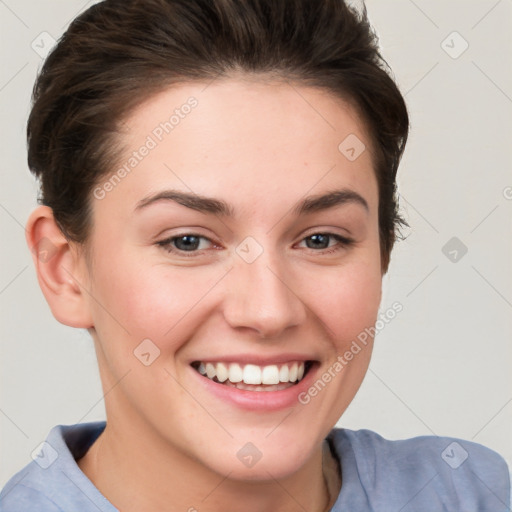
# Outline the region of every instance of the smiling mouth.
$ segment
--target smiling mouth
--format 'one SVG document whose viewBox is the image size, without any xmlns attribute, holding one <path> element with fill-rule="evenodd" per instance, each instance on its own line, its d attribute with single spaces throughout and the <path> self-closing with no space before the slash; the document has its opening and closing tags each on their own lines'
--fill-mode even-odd
<svg viewBox="0 0 512 512">
<path fill-rule="evenodd" d="M 283 390 L 296 385 L 303 379 L 313 365 L 313 361 L 294 361 L 282 364 L 278 364 L 262 366 L 247 364 L 215 362 L 208 362 L 196 361 L 191 365 L 196 371 L 204 377 L 217 383 L 242 390 L 257 391 L 276 391 Z"/>
</svg>

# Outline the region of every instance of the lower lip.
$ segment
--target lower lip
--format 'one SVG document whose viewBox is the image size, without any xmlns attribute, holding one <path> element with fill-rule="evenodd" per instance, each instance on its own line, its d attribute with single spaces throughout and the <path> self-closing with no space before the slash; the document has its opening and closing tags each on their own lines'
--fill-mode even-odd
<svg viewBox="0 0 512 512">
<path fill-rule="evenodd" d="M 191 371 L 194 373 L 206 390 L 222 400 L 235 405 L 240 408 L 253 411 L 273 411 L 292 407 L 299 404 L 298 396 L 309 388 L 318 368 L 318 364 L 314 363 L 305 376 L 299 383 L 283 390 L 275 391 L 254 391 L 242 390 L 215 382 L 202 375 L 191 367 Z"/>
</svg>

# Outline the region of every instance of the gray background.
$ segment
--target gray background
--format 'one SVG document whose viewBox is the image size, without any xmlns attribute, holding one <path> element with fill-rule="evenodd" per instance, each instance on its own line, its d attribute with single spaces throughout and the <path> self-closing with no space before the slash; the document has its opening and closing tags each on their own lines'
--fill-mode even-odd
<svg viewBox="0 0 512 512">
<path fill-rule="evenodd" d="M 396 247 L 385 283 L 382 312 L 398 300 L 404 309 L 379 333 L 370 369 L 362 388 L 339 424 L 348 428 L 370 428 L 391 439 L 430 434 L 454 436 L 483 443 L 512 461 L 512 391 L 511 380 L 512 346 L 512 175 L 511 171 L 512 99 L 512 4 L 511 0 L 448 1 L 438 0 L 367 1 L 370 18 L 381 38 L 383 53 L 393 69 L 411 111 L 412 133 L 400 171 L 399 185 L 403 209 L 411 227 L 408 238 Z M 71 0 L 0 0 L 1 56 L 0 94 L 2 139 L 0 205 L 1 240 L 0 291 L 1 322 L 0 485 L 30 460 L 30 454 L 54 425 L 104 419 L 103 399 L 92 345 L 87 332 L 62 326 L 53 318 L 39 288 L 24 237 L 24 223 L 36 203 L 37 187 L 27 168 L 24 133 L 31 90 L 43 54 L 50 41 L 45 32 L 57 39 L 74 16 L 94 2 Z M 457 240 L 443 252 L 444 245 L 455 236 Z"/>
</svg>

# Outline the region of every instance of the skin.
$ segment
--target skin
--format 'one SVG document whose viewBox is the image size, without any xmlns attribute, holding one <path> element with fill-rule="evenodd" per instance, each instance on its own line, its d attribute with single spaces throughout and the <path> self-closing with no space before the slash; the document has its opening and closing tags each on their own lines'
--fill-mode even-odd
<svg viewBox="0 0 512 512">
<path fill-rule="evenodd" d="M 339 491 L 339 480 L 327 486 L 322 470 L 322 442 L 356 394 L 369 365 L 372 341 L 309 403 L 273 411 L 250 411 L 220 399 L 204 389 L 189 362 L 237 354 L 276 356 L 286 353 L 303 354 L 317 361 L 318 379 L 349 347 L 358 334 L 375 323 L 381 298 L 382 271 L 378 227 L 378 191 L 367 133 L 355 110 L 331 93 L 303 86 L 238 77 L 216 81 L 210 85 L 190 83 L 170 88 L 142 104 L 125 119 L 120 136 L 127 152 L 121 166 L 168 114 L 194 96 L 199 105 L 102 199 L 92 198 L 93 216 L 87 256 L 78 245 L 68 242 L 56 226 L 50 208 L 40 207 L 32 213 L 26 229 L 30 248 L 48 238 L 55 250 L 48 262 L 34 256 L 39 282 L 55 317 L 64 324 L 88 329 L 94 340 L 105 397 L 107 428 L 78 464 L 97 487 L 118 508 L 124 511 L 177 510 L 238 511 L 242 500 L 246 511 L 324 510 Z M 168 188 L 225 200 L 235 212 L 232 218 L 203 213 L 164 199 L 137 210 L 139 201 Z M 298 217 L 291 209 L 307 196 L 324 194 L 335 189 L 354 190 L 367 201 L 368 210 L 354 201 Z M 206 237 L 193 255 L 170 253 L 157 242 L 190 233 Z M 354 161 L 349 161 L 337 147 L 350 134 L 355 134 L 368 148 Z M 159 357 L 146 367 L 133 353 L 143 339 L 150 339 L 160 350 Z M 235 250 L 250 235 L 264 251 L 253 263 L 247 263 Z M 328 232 L 351 238 L 353 243 L 345 247 L 332 237 L 325 246 L 306 245 L 309 235 Z M 249 441 L 262 453 L 262 459 L 249 469 L 235 455 Z"/>
</svg>

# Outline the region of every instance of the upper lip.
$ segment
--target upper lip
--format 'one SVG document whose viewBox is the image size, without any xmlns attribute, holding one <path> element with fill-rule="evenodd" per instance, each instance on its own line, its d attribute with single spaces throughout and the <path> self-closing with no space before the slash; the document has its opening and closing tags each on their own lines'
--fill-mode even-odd
<svg viewBox="0 0 512 512">
<path fill-rule="evenodd" d="M 314 362 L 317 359 L 308 355 L 300 354 L 288 353 L 286 354 L 277 354 L 273 356 L 265 355 L 243 354 L 235 355 L 231 354 L 227 356 L 220 355 L 212 357 L 212 356 L 197 358 L 190 361 L 190 365 L 197 362 L 210 363 L 215 363 L 219 362 L 226 363 L 232 363 L 251 364 L 259 366 L 266 366 L 276 364 L 282 364 L 290 362 L 310 361 Z"/>
</svg>

